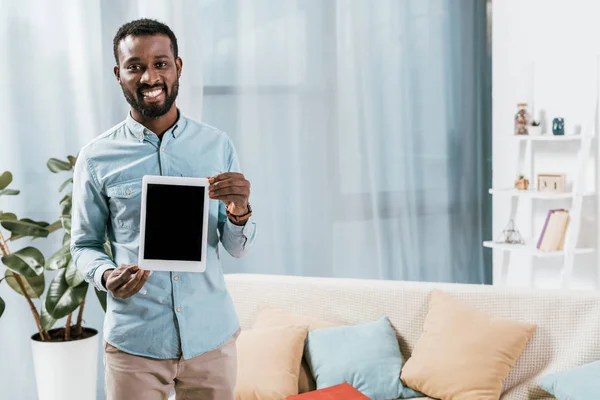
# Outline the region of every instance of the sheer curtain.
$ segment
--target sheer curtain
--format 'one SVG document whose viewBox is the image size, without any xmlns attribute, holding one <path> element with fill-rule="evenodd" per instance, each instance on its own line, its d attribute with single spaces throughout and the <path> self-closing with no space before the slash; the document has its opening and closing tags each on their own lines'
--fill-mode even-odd
<svg viewBox="0 0 600 400">
<path fill-rule="evenodd" d="M 150 1 L 88 0 L 84 1 L 0 0 L 0 48 L 8 60 L 0 65 L 0 171 L 12 170 L 20 196 L 0 199 L 0 209 L 38 220 L 56 220 L 62 177 L 47 172 L 46 159 L 74 154 L 87 142 L 125 117 L 128 107 L 113 76 L 112 38 L 121 24 L 137 17 L 154 17 L 169 24 L 178 36 L 184 67 L 178 104 L 186 115 L 221 128 L 232 137 L 253 190 L 251 199 L 259 225 L 259 236 L 253 251 L 242 260 L 223 259 L 225 272 L 237 272 L 490 283 L 491 265 L 480 243 L 490 237 L 490 200 L 487 193 L 491 173 L 490 66 L 486 32 L 485 4 L 477 0 L 254 0 Z M 0 398 L 35 399 L 29 337 L 36 330 L 25 301 L 1 283 L 0 292 L 8 306 L 0 321 Z M 101 330 L 103 314 L 91 292 L 85 314 L 86 324 Z M 60 237 L 35 243 L 48 256 L 60 246 Z M 104 399 L 102 369 L 100 361 L 98 399 Z M 17 249 L 28 243 L 14 243 Z"/>
<path fill-rule="evenodd" d="M 226 270 L 287 274 L 437 281 L 490 282 L 490 263 L 480 244 L 490 233 L 489 196 L 491 139 L 490 122 L 491 95 L 489 53 L 487 48 L 485 3 L 475 1 L 423 0 L 253 1 L 213 1 L 203 1 L 202 34 L 204 89 L 203 120 L 226 130 L 236 142 L 245 171 L 253 184 L 253 204 L 260 222 L 260 237 L 253 252 L 242 261 L 226 262 Z"/>
</svg>

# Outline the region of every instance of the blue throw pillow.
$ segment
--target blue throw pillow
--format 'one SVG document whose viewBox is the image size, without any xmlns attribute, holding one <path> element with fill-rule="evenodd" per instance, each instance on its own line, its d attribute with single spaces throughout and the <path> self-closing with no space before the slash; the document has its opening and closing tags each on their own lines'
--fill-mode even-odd
<svg viewBox="0 0 600 400">
<path fill-rule="evenodd" d="M 370 323 L 348 326 L 343 326 L 313 330 L 308 333 L 305 355 L 316 381 L 317 390 L 346 382 L 373 400 L 383 400 L 419 397 L 424 395 L 403 386 L 400 380 L 401 369 L 404 363 L 399 348 L 397 338 L 388 318 L 384 316 L 378 320 Z"/>
<path fill-rule="evenodd" d="M 557 400 L 596 400 L 600 399 L 600 360 L 594 362 L 572 368 L 568 370 L 552 373 L 544 376 L 537 381 L 538 385 L 543 389 L 557 398 Z"/>
</svg>

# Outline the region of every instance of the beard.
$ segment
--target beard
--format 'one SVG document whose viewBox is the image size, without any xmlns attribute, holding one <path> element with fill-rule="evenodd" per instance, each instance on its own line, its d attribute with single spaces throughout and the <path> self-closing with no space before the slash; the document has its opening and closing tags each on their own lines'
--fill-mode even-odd
<svg viewBox="0 0 600 400">
<path fill-rule="evenodd" d="M 121 87 L 124 95 L 127 101 L 134 110 L 144 117 L 151 118 L 158 118 L 166 114 L 172 107 L 178 95 L 179 80 L 176 80 L 170 90 L 164 85 L 154 85 L 156 86 L 144 85 L 139 87 L 135 93 L 126 89 L 122 84 Z M 151 88 L 160 88 L 164 90 L 165 96 L 165 101 L 161 104 L 154 104 L 148 105 L 144 104 L 144 97 L 142 93 L 143 90 L 153 89 Z"/>
</svg>

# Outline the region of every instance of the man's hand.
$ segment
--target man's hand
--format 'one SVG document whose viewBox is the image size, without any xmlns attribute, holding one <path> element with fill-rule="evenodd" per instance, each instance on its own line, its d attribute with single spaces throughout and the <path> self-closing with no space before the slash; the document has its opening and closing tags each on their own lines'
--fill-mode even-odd
<svg viewBox="0 0 600 400">
<path fill-rule="evenodd" d="M 230 213 L 236 216 L 247 214 L 250 194 L 250 182 L 246 180 L 243 174 L 232 172 L 227 172 L 209 178 L 210 187 L 209 188 L 209 198 L 223 201 Z"/>
<path fill-rule="evenodd" d="M 137 293 L 147 281 L 150 271 L 145 271 L 141 269 L 136 265 L 132 266 L 122 265 L 115 269 L 108 270 L 104 272 L 104 278 L 107 290 L 112 293 L 113 297 L 121 299 L 125 299 Z"/>
</svg>

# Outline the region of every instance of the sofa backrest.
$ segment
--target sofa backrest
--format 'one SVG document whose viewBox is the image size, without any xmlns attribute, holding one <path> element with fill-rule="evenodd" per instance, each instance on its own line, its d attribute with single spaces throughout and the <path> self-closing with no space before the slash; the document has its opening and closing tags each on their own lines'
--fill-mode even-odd
<svg viewBox="0 0 600 400">
<path fill-rule="evenodd" d="M 290 312 L 318 317 L 335 323 L 354 324 L 372 321 L 381 316 L 388 316 L 397 333 L 402 354 L 407 359 L 420 336 L 428 307 L 429 292 L 436 288 L 452 294 L 460 300 L 491 315 L 537 324 L 536 333 L 510 373 L 504 385 L 503 400 L 545 399 L 548 395 L 536 387 L 535 380 L 544 374 L 600 359 L 600 292 L 588 292 L 515 289 L 486 285 L 475 285 L 373 280 L 301 277 L 251 274 L 228 274 L 225 278 L 243 329 L 251 327 L 258 310 L 258 305 L 262 303 L 274 306 Z"/>
</svg>

